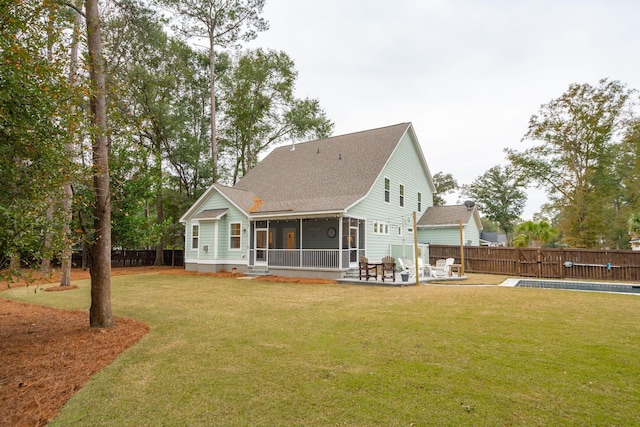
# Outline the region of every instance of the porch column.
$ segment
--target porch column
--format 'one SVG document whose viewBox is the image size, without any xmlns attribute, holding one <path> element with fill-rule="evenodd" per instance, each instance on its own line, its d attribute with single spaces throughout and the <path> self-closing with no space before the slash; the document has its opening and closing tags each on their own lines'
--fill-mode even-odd
<svg viewBox="0 0 640 427">
<path fill-rule="evenodd" d="M 339 227 L 338 228 L 338 236 L 339 248 L 338 246 L 339 254 L 339 268 L 342 269 L 343 267 L 343 249 L 342 245 L 343 239 L 343 217 L 341 214 L 338 218 Z"/>
</svg>

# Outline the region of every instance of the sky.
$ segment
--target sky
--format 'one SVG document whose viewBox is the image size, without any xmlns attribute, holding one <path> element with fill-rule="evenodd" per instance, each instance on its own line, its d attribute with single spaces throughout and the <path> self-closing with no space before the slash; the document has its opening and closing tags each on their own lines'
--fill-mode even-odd
<svg viewBox="0 0 640 427">
<path fill-rule="evenodd" d="M 295 94 L 300 98 L 316 98 L 335 125 L 334 136 L 406 122 L 412 122 L 432 174 L 439 172 L 451 173 L 459 184 L 469 184 L 493 166 L 506 163 L 504 148 L 524 150 L 534 143 L 521 140 L 527 130 L 529 119 L 543 105 L 561 96 L 573 82 L 596 85 L 600 79 L 618 80 L 633 89 L 640 89 L 640 0 L 393 0 L 266 0 L 263 16 L 271 26 L 244 48 L 266 48 L 284 51 L 294 60 L 298 75 Z M 530 219 L 546 200 L 543 190 L 530 189 L 523 219 Z M 448 203 L 462 202 L 464 198 L 454 195 L 448 198 Z"/>
</svg>

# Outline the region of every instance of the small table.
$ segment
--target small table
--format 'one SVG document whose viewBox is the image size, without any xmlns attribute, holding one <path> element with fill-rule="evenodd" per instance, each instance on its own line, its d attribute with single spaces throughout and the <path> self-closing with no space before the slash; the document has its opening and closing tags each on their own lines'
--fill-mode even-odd
<svg viewBox="0 0 640 427">
<path fill-rule="evenodd" d="M 455 270 L 455 273 L 456 271 L 458 277 L 461 277 L 462 269 L 462 264 L 452 264 L 451 263 L 449 272 L 450 272 L 449 276 L 452 276 Z"/>
</svg>

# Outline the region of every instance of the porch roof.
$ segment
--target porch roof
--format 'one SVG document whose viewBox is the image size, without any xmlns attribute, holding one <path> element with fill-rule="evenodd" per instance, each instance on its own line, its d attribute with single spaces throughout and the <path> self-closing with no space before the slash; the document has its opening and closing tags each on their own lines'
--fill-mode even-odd
<svg viewBox="0 0 640 427">
<path fill-rule="evenodd" d="M 228 208 L 223 208 L 225 209 L 210 209 L 204 210 L 200 212 L 193 217 L 195 219 L 201 219 L 218 220 L 228 212 Z"/>
</svg>

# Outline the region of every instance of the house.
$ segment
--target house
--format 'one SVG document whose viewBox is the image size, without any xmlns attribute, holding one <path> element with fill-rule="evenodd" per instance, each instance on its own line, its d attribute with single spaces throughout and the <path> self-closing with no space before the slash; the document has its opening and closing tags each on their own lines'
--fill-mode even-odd
<svg viewBox="0 0 640 427">
<path fill-rule="evenodd" d="M 480 242 L 480 232 L 482 229 L 482 223 L 476 205 L 472 202 L 466 202 L 462 205 L 436 206 L 432 206 L 428 208 L 418 223 L 418 241 L 430 244 L 453 245 L 460 245 L 462 232 L 462 241 L 465 246 L 479 246 Z"/>
<path fill-rule="evenodd" d="M 213 183 L 179 220 L 185 224 L 185 268 L 192 271 L 214 272 L 236 268 L 240 272 L 259 271 L 286 276 L 326 278 L 340 278 L 351 268 L 356 268 L 360 256 L 366 256 L 371 260 L 379 260 L 387 255 L 407 251 L 407 246 L 413 247 L 413 212 L 420 218 L 432 205 L 434 184 L 414 129 L 410 122 L 396 125 L 276 148 L 232 187 Z"/>
<path fill-rule="evenodd" d="M 490 232 L 480 231 L 480 245 L 483 246 L 499 247 L 497 246 L 503 247 L 507 245 L 507 237 L 505 233 L 494 232 Z"/>
</svg>

